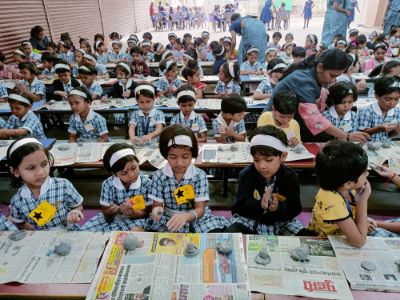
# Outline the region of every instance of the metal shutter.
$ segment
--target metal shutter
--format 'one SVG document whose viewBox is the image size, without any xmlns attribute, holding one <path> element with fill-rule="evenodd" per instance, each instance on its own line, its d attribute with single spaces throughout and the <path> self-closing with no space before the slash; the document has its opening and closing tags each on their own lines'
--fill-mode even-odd
<svg viewBox="0 0 400 300">
<path fill-rule="evenodd" d="M 149 10 L 150 6 L 151 0 L 131 0 L 133 1 L 134 9 L 134 14 L 135 24 L 136 26 L 135 31 L 138 32 L 143 31 L 152 27 L 151 19 Z"/>
<path fill-rule="evenodd" d="M 135 24 L 134 15 L 133 4 L 132 0 L 116 0 L 112 1 L 108 0 L 100 0 L 99 3 L 100 3 L 101 15 L 102 16 L 104 33 L 108 36 L 112 32 L 117 32 L 123 36 L 131 34 L 135 32 Z"/>
<path fill-rule="evenodd" d="M 20 41 L 30 38 L 30 31 L 32 27 L 39 25 L 43 27 L 47 36 L 51 38 L 48 24 L 42 0 L 22 0 L 24 1 L 0 0 L 0 50 L 6 55 L 8 62 L 11 58 L 11 53 L 16 49 L 20 47 Z"/>
</svg>

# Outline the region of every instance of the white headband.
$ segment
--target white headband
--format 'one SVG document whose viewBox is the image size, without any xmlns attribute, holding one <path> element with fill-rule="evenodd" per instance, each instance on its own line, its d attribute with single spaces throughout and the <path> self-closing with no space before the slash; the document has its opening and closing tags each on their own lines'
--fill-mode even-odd
<svg viewBox="0 0 400 300">
<path fill-rule="evenodd" d="M 149 85 L 140 85 L 136 87 L 135 90 L 135 95 L 142 90 L 146 90 L 151 92 L 151 93 L 155 94 L 155 90 L 154 87 L 153 87 Z"/>
<path fill-rule="evenodd" d="M 272 71 L 277 70 L 275 69 L 285 68 L 286 70 L 287 66 L 285 63 L 279 63 L 273 67 Z"/>
<path fill-rule="evenodd" d="M 127 43 L 132 43 L 137 44 L 137 40 L 130 38 L 127 40 Z"/>
<path fill-rule="evenodd" d="M 373 48 L 375 50 L 377 48 L 382 46 L 386 49 L 387 49 L 387 45 L 384 43 L 380 43 L 376 44 Z"/>
<path fill-rule="evenodd" d="M 8 97 L 8 99 L 10 99 L 23 103 L 30 105 L 31 105 L 30 101 L 26 98 L 20 95 L 16 94 L 10 94 Z"/>
<path fill-rule="evenodd" d="M 84 55 L 86 53 L 83 49 L 79 48 L 79 49 L 74 50 L 80 52 Z"/>
<path fill-rule="evenodd" d="M 265 55 L 266 55 L 270 52 L 273 51 L 277 52 L 277 49 L 275 48 L 269 48 L 265 51 Z"/>
<path fill-rule="evenodd" d="M 141 44 L 142 48 L 144 46 L 151 46 L 151 43 L 147 41 L 143 41 Z"/>
<path fill-rule="evenodd" d="M 255 52 L 259 53 L 259 49 L 258 49 L 254 47 L 253 47 L 249 49 L 248 49 L 246 53 L 249 54 L 253 52 Z"/>
<path fill-rule="evenodd" d="M 231 44 L 232 42 L 231 38 L 227 37 L 225 38 L 224 38 L 223 42 L 226 43 L 224 42 L 229 43 Z"/>
<path fill-rule="evenodd" d="M 397 81 L 393 82 L 393 84 L 389 87 L 400 88 L 400 81 Z"/>
<path fill-rule="evenodd" d="M 86 94 L 86 93 L 83 92 L 75 89 L 73 90 L 69 93 L 69 97 L 71 95 L 75 95 L 80 96 L 86 99 L 88 98 Z"/>
<path fill-rule="evenodd" d="M 195 92 L 194 92 L 190 90 L 184 90 L 180 92 L 177 95 L 177 100 L 179 101 L 180 98 L 184 96 L 189 96 L 193 98 L 193 99 L 197 99 L 196 98 Z"/>
<path fill-rule="evenodd" d="M 306 36 L 311 40 L 311 41 L 314 45 L 316 43 L 315 36 L 313 34 L 310 34 Z"/>
<path fill-rule="evenodd" d="M 163 46 L 161 43 L 160 43 L 157 48 L 156 51 L 157 52 L 159 52 Z"/>
<path fill-rule="evenodd" d="M 178 36 L 174 33 L 169 33 L 168 36 L 168 38 L 172 37 L 176 37 Z"/>
<path fill-rule="evenodd" d="M 26 57 L 25 53 L 24 53 L 20 50 L 18 49 L 13 52 L 21 56 Z"/>
<path fill-rule="evenodd" d="M 234 65 L 231 61 L 229 64 L 228 62 L 228 66 L 229 72 L 232 78 L 236 77 L 235 76 L 234 67 Z"/>
<path fill-rule="evenodd" d="M 339 40 L 338 42 L 337 40 L 337 45 L 341 44 L 342 45 L 347 45 L 347 42 L 343 40 Z"/>
<path fill-rule="evenodd" d="M 162 72 L 165 73 L 166 73 L 171 65 L 175 62 L 170 60 L 166 62 L 166 66 L 164 71 Z"/>
<path fill-rule="evenodd" d="M 135 152 L 130 148 L 127 148 L 119 150 L 117 152 L 113 153 L 113 154 L 110 159 L 110 167 L 111 167 L 119 160 L 124 157 L 131 155 L 135 155 Z"/>
<path fill-rule="evenodd" d="M 78 71 L 81 70 L 83 70 L 91 73 L 90 69 L 88 67 L 84 66 L 80 66 L 78 69 Z"/>
<path fill-rule="evenodd" d="M 30 143 L 34 143 L 42 145 L 37 139 L 33 138 L 24 138 L 20 140 L 19 140 L 13 144 L 9 151 L 9 156 L 17 149 L 26 144 Z"/>
<path fill-rule="evenodd" d="M 180 135 L 173 137 L 168 143 L 168 147 L 172 146 L 173 145 L 182 145 L 187 146 L 192 148 L 193 146 L 192 141 L 190 137 L 186 135 Z"/>
<path fill-rule="evenodd" d="M 189 60 L 193 60 L 194 62 L 194 58 L 188 54 L 184 53 L 183 52 L 182 56 Z"/>
<path fill-rule="evenodd" d="M 29 41 L 25 41 L 20 44 L 25 45 L 27 45 L 32 46 L 30 42 Z"/>
<path fill-rule="evenodd" d="M 111 45 L 113 45 L 117 44 L 122 46 L 122 43 L 119 41 L 112 41 Z"/>
<path fill-rule="evenodd" d="M 292 43 L 288 43 L 283 46 L 284 50 L 288 47 L 290 46 L 294 46 L 294 44 Z"/>
<path fill-rule="evenodd" d="M 102 43 L 104 42 L 102 41 L 96 41 L 95 46 L 96 50 L 97 50 L 101 42 Z"/>
<path fill-rule="evenodd" d="M 129 73 L 130 76 L 131 72 L 130 67 L 125 63 L 121 62 L 116 65 L 119 66 L 120 66 L 127 70 Z"/>
<path fill-rule="evenodd" d="M 63 45 L 64 47 L 65 45 L 64 41 L 61 40 L 57 43 Z"/>
<path fill-rule="evenodd" d="M 355 32 L 359 33 L 357 32 L 360 32 L 356 29 L 351 29 L 350 31 L 349 29 L 349 34 L 351 34 Z"/>
<path fill-rule="evenodd" d="M 224 54 L 225 48 L 224 47 L 220 47 L 222 48 L 220 53 L 216 54 L 216 56 L 220 56 Z"/>
<path fill-rule="evenodd" d="M 61 69 L 65 69 L 70 70 L 70 66 L 66 64 L 60 63 L 58 64 L 56 64 L 54 68 L 55 68 L 55 70 Z"/>
<path fill-rule="evenodd" d="M 210 36 L 209 32 L 203 31 L 201 34 L 202 37 L 205 36 L 209 37 Z"/>
<path fill-rule="evenodd" d="M 162 60 L 166 59 L 167 55 L 172 54 L 174 54 L 170 51 L 169 50 L 165 51 L 162 55 Z"/>
<path fill-rule="evenodd" d="M 84 58 L 85 58 L 92 61 L 96 61 L 96 60 L 91 54 L 87 53 L 85 55 L 84 53 Z"/>
<path fill-rule="evenodd" d="M 254 146 L 266 146 L 271 147 L 279 151 L 283 152 L 287 152 L 287 147 L 278 139 L 269 135 L 259 134 L 254 136 L 251 140 L 250 144 L 250 148 Z"/>
</svg>

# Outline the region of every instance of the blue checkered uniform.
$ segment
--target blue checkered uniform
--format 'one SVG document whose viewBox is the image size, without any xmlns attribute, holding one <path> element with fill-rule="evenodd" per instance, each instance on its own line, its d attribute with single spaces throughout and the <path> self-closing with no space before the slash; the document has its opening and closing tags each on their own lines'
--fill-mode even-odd
<svg viewBox="0 0 400 300">
<path fill-rule="evenodd" d="M 0 213 L 0 231 L 16 231 L 18 230 L 16 226 L 9 221 L 5 216 Z"/>
<path fill-rule="evenodd" d="M 75 60 L 74 53 L 69 51 L 66 53 L 59 53 L 58 57 L 62 60 L 66 61 L 69 64 L 71 64 L 75 62 Z"/>
<path fill-rule="evenodd" d="M 103 135 L 108 133 L 106 121 L 103 117 L 94 111 L 90 110 L 86 120 L 83 122 L 78 114 L 74 114 L 70 116 L 68 132 L 72 134 L 77 134 L 80 139 L 89 140 L 97 140 Z"/>
<path fill-rule="evenodd" d="M 208 179 L 205 172 L 191 164 L 188 168 L 182 180 L 178 183 L 172 173 L 171 167 L 167 164 L 163 169 L 157 171 L 153 176 L 149 193 L 149 198 L 153 201 L 164 203 L 165 208 L 177 211 L 187 212 L 193 209 L 195 202 L 209 201 Z M 229 224 L 228 220 L 222 217 L 213 216 L 210 209 L 206 207 L 203 217 L 184 226 L 178 231 L 187 233 L 190 232 L 204 233 L 217 229 L 222 229 L 228 226 Z M 185 185 L 192 185 L 195 195 L 194 201 L 190 201 L 181 205 L 177 204 L 174 195 L 174 190 Z M 166 224 L 170 218 L 165 213 L 158 222 L 149 221 L 149 226 L 147 230 L 154 231 L 164 232 L 168 231 Z"/>
<path fill-rule="evenodd" d="M 45 139 L 46 137 L 44 133 L 42 125 L 40 121 L 36 115 L 31 111 L 28 111 L 25 115 L 25 116 L 20 119 L 14 115 L 11 115 L 7 121 L 5 128 L 10 129 L 25 129 L 29 132 L 27 136 L 36 138 L 37 139 L 42 140 L 40 139 Z"/>
<path fill-rule="evenodd" d="M 356 112 L 352 111 L 347 112 L 343 118 L 341 120 L 338 116 L 333 106 L 332 105 L 329 109 L 323 112 L 323 116 L 327 119 L 335 126 L 343 130 L 344 132 L 349 133 L 357 131 L 358 121 L 358 117 Z"/>
<path fill-rule="evenodd" d="M 212 125 L 214 132 L 214 136 L 221 136 L 220 126 L 228 127 L 228 126 L 225 121 L 222 120 L 222 115 L 220 114 L 219 116 L 212 121 Z M 229 124 L 229 127 L 232 127 L 234 131 L 240 134 L 246 133 L 245 124 L 243 119 L 237 123 L 233 123 Z M 227 143 L 234 143 L 235 141 L 233 137 L 227 136 L 226 135 L 225 139 Z"/>
<path fill-rule="evenodd" d="M 150 52 L 147 52 L 144 56 L 145 60 L 149 61 L 150 62 L 154 62 L 154 53 L 153 53 L 149 51 Z"/>
<path fill-rule="evenodd" d="M 0 129 L 4 128 L 6 125 L 6 121 L 4 121 L 4 119 L 0 117 Z"/>
<path fill-rule="evenodd" d="M 130 188 L 127 191 L 118 177 L 111 176 L 102 183 L 102 188 L 100 201 L 100 205 L 108 207 L 112 204 L 120 205 L 133 196 L 141 195 L 144 197 L 146 206 L 150 206 L 152 203 L 147 196 L 150 186 L 151 180 L 146 176 L 140 176 L 138 181 L 132 184 Z M 101 212 L 83 225 L 80 229 L 84 230 L 98 232 L 123 231 L 128 231 L 133 227 L 140 227 L 146 230 L 148 218 L 136 219 L 130 218 L 123 215 L 116 215 L 112 221 L 107 221 Z"/>
<path fill-rule="evenodd" d="M 382 114 L 380 109 L 378 103 L 376 103 L 371 105 L 367 108 L 359 111 L 358 116 L 358 129 L 363 130 L 367 128 L 371 128 L 376 127 L 383 124 L 398 124 L 400 121 L 400 108 L 396 107 L 387 112 L 387 114 L 385 118 L 382 117 Z M 387 132 L 382 131 L 371 135 L 371 141 L 384 141 L 390 138 Z"/>
<path fill-rule="evenodd" d="M 71 72 L 73 77 L 77 78 L 76 77 L 78 76 L 78 72 L 79 66 L 77 63 L 75 63 L 72 68 Z"/>
<path fill-rule="evenodd" d="M 105 75 L 107 73 L 107 69 L 106 69 L 105 65 L 98 63 L 97 62 L 95 67 L 98 73 L 98 75 Z"/>
<path fill-rule="evenodd" d="M 44 83 L 36 77 L 35 78 L 30 85 L 26 80 L 21 80 L 18 82 L 26 86 L 29 90 L 31 92 L 36 95 L 41 95 L 43 99 L 46 94 L 46 88 Z"/>
<path fill-rule="evenodd" d="M 117 54 L 113 52 L 109 54 L 109 61 L 113 60 L 128 59 L 128 54 L 121 52 Z"/>
<path fill-rule="evenodd" d="M 0 83 L 0 98 L 6 98 L 8 97 L 8 93 L 7 88 L 3 85 L 5 84 Z"/>
<path fill-rule="evenodd" d="M 102 96 L 103 92 L 103 90 L 101 86 L 97 81 L 93 81 L 93 82 L 89 89 L 89 87 L 83 84 L 82 86 L 83 86 L 88 89 L 91 95 L 95 94 L 99 96 Z"/>
<path fill-rule="evenodd" d="M 172 86 L 173 87 L 178 88 L 182 85 L 182 81 L 178 79 L 176 79 L 170 83 L 165 76 L 163 76 L 155 83 L 156 91 L 159 92 L 163 92 L 168 89 L 168 87 Z M 175 94 L 169 93 L 165 96 L 168 97 L 174 97 L 174 95 Z"/>
<path fill-rule="evenodd" d="M 109 59 L 109 55 L 108 53 L 104 53 L 101 55 L 97 55 L 97 61 L 99 64 L 103 64 L 104 65 L 108 63 Z"/>
<path fill-rule="evenodd" d="M 26 222 L 33 226 L 37 230 L 45 230 L 61 228 L 66 228 L 71 230 L 75 230 L 79 229 L 79 226 L 70 224 L 67 227 L 67 214 L 73 209 L 81 205 L 83 201 L 82 197 L 68 180 L 63 178 L 54 178 L 48 177 L 43 185 L 42 185 L 39 198 L 35 199 L 32 193 L 26 185 L 23 185 L 11 199 L 11 220 L 15 223 L 22 223 Z M 44 201 L 46 201 L 57 209 L 53 218 L 48 223 L 41 226 L 37 225 L 35 221 L 28 214 Z"/>
<path fill-rule="evenodd" d="M 64 84 L 63 82 L 63 87 L 64 91 L 68 93 L 75 88 L 72 87 L 71 79 L 67 84 Z"/>
<path fill-rule="evenodd" d="M 265 79 L 261 81 L 256 90 L 257 91 L 264 94 L 272 94 L 273 90 L 272 86 L 269 80 L 270 79 Z"/>
<path fill-rule="evenodd" d="M 171 118 L 170 125 L 176 124 L 180 124 L 185 126 L 189 128 L 197 137 L 199 133 L 206 132 L 207 128 L 204 119 L 201 115 L 194 112 L 192 112 L 189 118 L 190 119 L 185 119 L 181 111 L 180 113 L 176 114 Z"/>
<path fill-rule="evenodd" d="M 259 70 L 263 70 L 264 68 L 263 64 L 261 62 L 257 61 L 252 65 L 250 64 L 248 60 L 241 64 L 240 69 L 242 71 L 253 71 L 255 72 Z"/>
<path fill-rule="evenodd" d="M 55 71 L 54 67 L 50 69 L 50 70 L 46 68 L 47 69 L 44 69 L 41 73 L 41 75 L 46 76 L 53 76 L 55 75 Z"/>
<path fill-rule="evenodd" d="M 388 230 L 381 228 L 377 228 L 367 234 L 370 236 L 379 237 L 383 237 L 387 238 L 392 237 L 399 237 L 400 235 L 397 233 L 392 232 Z M 391 223 L 398 223 L 400 222 L 400 218 L 396 218 L 394 219 L 387 220 L 384 222 Z"/>
<path fill-rule="evenodd" d="M 226 85 L 221 81 L 219 80 L 217 83 L 215 88 L 214 91 L 215 94 L 228 93 L 235 93 L 240 94 L 241 90 L 241 88 L 239 84 L 233 81 L 233 80 L 228 83 L 228 85 Z"/>
<path fill-rule="evenodd" d="M 165 126 L 165 117 L 163 112 L 153 108 L 150 112 L 148 116 L 146 117 L 141 110 L 135 110 L 131 112 L 129 124 L 130 126 L 131 124 L 136 126 L 136 135 L 137 137 L 141 137 L 155 131 L 156 129 L 156 125 L 159 124 L 164 124 Z"/>
<path fill-rule="evenodd" d="M 41 62 L 41 54 L 35 53 L 33 50 L 30 55 L 30 59 L 32 62 L 32 60 L 36 62 L 36 63 Z"/>
</svg>

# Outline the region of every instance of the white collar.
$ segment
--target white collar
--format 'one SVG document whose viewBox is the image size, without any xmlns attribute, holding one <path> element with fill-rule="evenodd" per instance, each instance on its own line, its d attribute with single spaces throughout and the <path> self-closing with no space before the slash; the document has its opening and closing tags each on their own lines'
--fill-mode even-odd
<svg viewBox="0 0 400 300">
<path fill-rule="evenodd" d="M 194 111 L 193 111 L 190 113 L 189 120 L 194 120 L 196 115 Z M 183 120 L 185 120 L 185 118 L 181 110 L 180 113 L 180 118 Z"/>
<path fill-rule="evenodd" d="M 383 114 L 381 109 L 377 101 L 376 103 L 372 104 L 372 108 L 376 114 L 383 117 Z M 386 117 L 390 117 L 394 115 L 394 109 L 390 109 L 387 113 Z"/>
<path fill-rule="evenodd" d="M 338 115 L 336 110 L 335 109 L 334 105 L 332 105 L 329 110 L 330 115 L 335 118 L 338 119 L 340 119 Z M 345 114 L 341 120 L 351 120 L 351 110 L 349 111 Z"/>
<path fill-rule="evenodd" d="M 28 116 L 28 114 L 29 114 L 33 111 L 29 110 L 20 120 L 21 122 L 25 121 Z"/>
<path fill-rule="evenodd" d="M 238 123 L 232 120 L 229 125 L 227 124 L 222 115 L 222 113 L 220 113 L 217 118 L 217 121 L 222 125 L 228 128 L 233 128 L 237 123 L 238 125 Z"/>
<path fill-rule="evenodd" d="M 64 84 L 66 83 L 62 83 L 64 87 L 65 86 L 69 86 L 72 87 L 72 79 L 71 79 L 67 82 L 69 83 Z"/>
<path fill-rule="evenodd" d="M 232 80 L 226 85 L 226 89 L 227 88 L 233 87 L 234 83 L 234 81 Z"/>
<path fill-rule="evenodd" d="M 193 178 L 196 174 L 196 168 L 192 162 L 188 167 L 183 177 L 185 179 L 189 179 Z M 162 170 L 164 175 L 168 176 L 169 177 L 174 177 L 174 174 L 172 169 L 168 162 L 163 168 Z"/>
<path fill-rule="evenodd" d="M 94 111 L 90 109 L 85 121 L 89 121 L 93 119 L 94 119 L 95 115 L 95 112 Z M 78 121 L 82 121 L 80 115 L 76 113 L 75 115 L 74 113 L 75 120 Z"/>
<path fill-rule="evenodd" d="M 154 117 L 155 113 L 155 108 L 152 108 L 147 117 Z M 142 112 L 139 108 L 138 110 L 138 115 L 141 116 L 145 116 L 143 112 L 143 110 Z"/>
<path fill-rule="evenodd" d="M 46 193 L 52 184 L 53 183 L 53 179 L 49 176 L 48 176 L 45 181 L 42 185 L 40 189 L 40 196 Z M 31 190 L 30 190 L 26 184 L 24 184 L 21 189 L 20 194 L 23 198 L 31 198 L 32 194 Z"/>
<path fill-rule="evenodd" d="M 131 87 L 132 83 L 132 80 L 129 78 L 125 85 L 126 86 L 124 86 L 120 80 L 119 81 L 119 85 L 122 87 L 124 87 L 127 89 Z"/>
<path fill-rule="evenodd" d="M 113 176 L 112 182 L 114 187 L 119 190 L 125 190 L 125 187 L 119 177 L 115 176 Z M 141 184 L 141 179 L 140 175 L 139 175 L 136 181 L 130 184 L 129 190 L 135 190 L 140 188 Z"/>
<path fill-rule="evenodd" d="M 96 85 L 99 85 L 97 81 L 95 79 L 90 86 L 85 85 L 83 86 L 90 90 L 90 88 L 91 88 Z"/>
<path fill-rule="evenodd" d="M 24 83 L 29 87 L 31 87 L 37 84 L 38 80 L 38 79 L 36 76 L 30 85 L 29 82 L 27 80 L 23 80 Z"/>
</svg>

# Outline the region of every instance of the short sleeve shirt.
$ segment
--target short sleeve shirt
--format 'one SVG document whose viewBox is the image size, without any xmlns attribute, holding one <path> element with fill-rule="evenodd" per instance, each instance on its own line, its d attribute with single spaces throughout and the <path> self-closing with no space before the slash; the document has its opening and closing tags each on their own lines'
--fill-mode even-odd
<svg viewBox="0 0 400 300">
<path fill-rule="evenodd" d="M 31 111 L 29 111 L 20 119 L 14 115 L 11 115 L 8 120 L 5 126 L 5 128 L 10 129 L 25 129 L 28 131 L 28 135 L 29 137 L 33 137 L 40 140 L 46 138 L 46 137 L 44 133 L 42 125 L 40 121 L 36 115 Z"/>
<path fill-rule="evenodd" d="M 95 140 L 99 139 L 103 135 L 108 133 L 106 121 L 103 117 L 94 111 L 90 110 L 85 121 L 82 121 L 79 114 L 75 114 L 71 115 L 69 122 L 70 122 L 68 130 L 69 133 L 78 135 L 78 137 L 82 139 Z"/>
<path fill-rule="evenodd" d="M 300 126 L 296 120 L 292 119 L 289 123 L 289 127 L 285 128 L 283 128 L 279 127 L 286 133 L 287 137 L 289 140 L 294 137 L 296 137 L 299 142 L 301 142 L 300 130 Z M 264 112 L 260 117 L 257 122 L 257 127 L 261 126 L 270 125 L 277 127 L 273 119 L 273 115 L 272 112 Z"/>
</svg>

